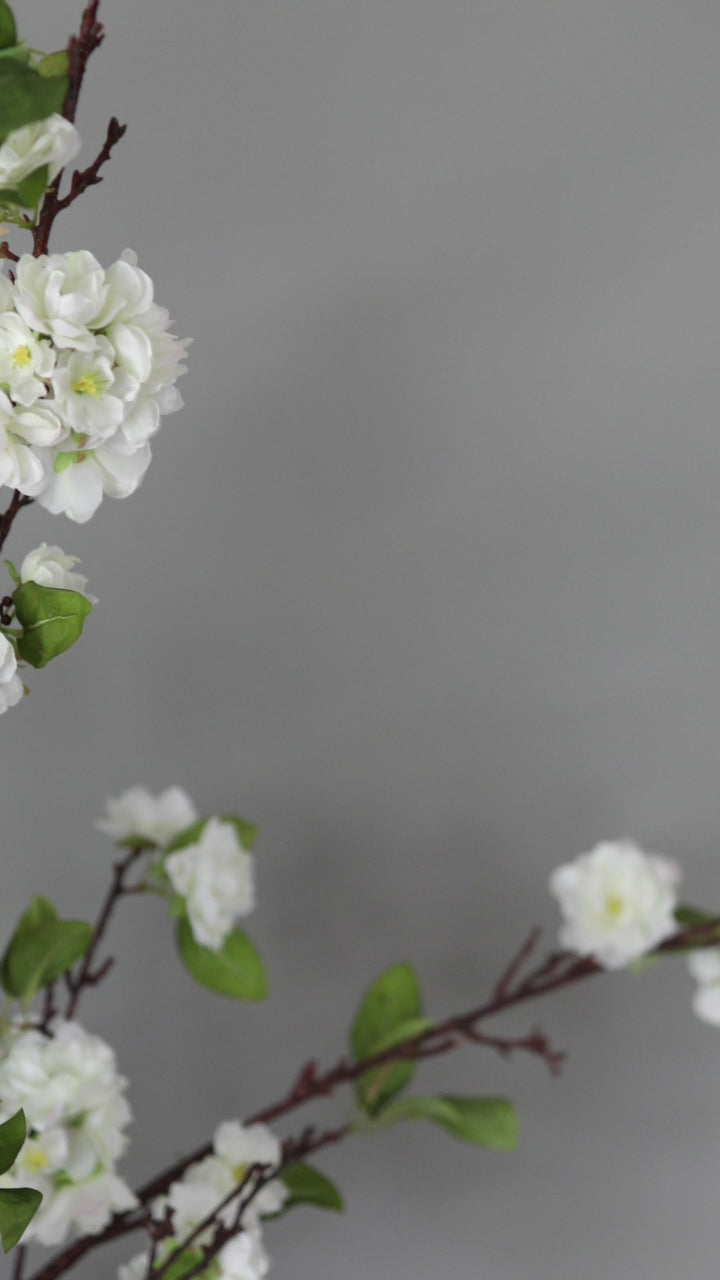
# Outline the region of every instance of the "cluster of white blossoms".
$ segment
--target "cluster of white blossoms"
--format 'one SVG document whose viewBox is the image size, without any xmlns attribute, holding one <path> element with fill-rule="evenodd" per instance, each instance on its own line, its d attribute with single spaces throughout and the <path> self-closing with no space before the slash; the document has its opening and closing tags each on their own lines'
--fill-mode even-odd
<svg viewBox="0 0 720 1280">
<path fill-rule="evenodd" d="M 249 1188 L 253 1170 L 262 1171 L 264 1176 L 279 1166 L 281 1159 L 280 1143 L 266 1126 L 259 1124 L 244 1126 L 239 1121 L 225 1121 L 216 1129 L 213 1142 L 213 1154 L 188 1168 L 181 1180 L 172 1184 L 167 1195 L 158 1199 L 153 1206 L 153 1215 L 158 1221 L 170 1220 L 173 1236 L 164 1240 L 156 1255 L 156 1264 L 161 1265 L 237 1187 L 239 1193 L 217 1215 L 217 1220 L 229 1227 L 233 1224 L 246 1182 Z M 203 1274 L 209 1280 L 261 1280 L 269 1272 L 270 1262 L 262 1241 L 261 1218 L 279 1213 L 287 1197 L 287 1190 L 280 1179 L 272 1178 L 265 1183 L 242 1211 L 242 1232 L 226 1243 Z M 119 1269 L 119 1280 L 144 1280 L 149 1255 L 143 1252 Z M 190 1250 L 211 1241 L 214 1229 L 211 1225 L 193 1239 Z"/>
<path fill-rule="evenodd" d="M 205 822 L 197 838 L 176 851 L 167 851 L 173 841 L 197 821 L 198 816 L 191 800 L 180 787 L 173 787 L 155 796 L 144 787 L 138 786 L 107 802 L 107 816 L 96 825 L 116 841 L 127 842 L 137 839 L 148 841 L 165 851 L 161 864 L 174 892 L 183 898 L 194 938 L 201 945 L 214 950 L 221 948 L 235 921 L 251 912 L 256 903 L 253 855 L 242 846 L 237 826 L 231 821 L 212 817 Z"/>
<path fill-rule="evenodd" d="M 0 1120 L 4 1121 L 23 1107 L 29 1134 L 11 1171 L 0 1178 L 3 1187 L 30 1186 L 40 1191 L 44 1200 L 24 1235 L 25 1244 L 35 1240 L 46 1245 L 58 1245 L 72 1233 L 92 1235 L 102 1230 L 114 1213 L 135 1207 L 136 1198 L 114 1168 L 127 1143 L 125 1130 L 132 1116 L 124 1094 L 127 1081 L 117 1073 L 114 1053 L 108 1045 L 75 1022 L 55 1019 L 45 1035 L 35 1026 L 13 1025 L 0 1037 Z"/>
<path fill-rule="evenodd" d="M 138 486 L 151 460 L 151 438 L 159 428 L 161 415 L 180 409 L 182 400 L 174 384 L 181 373 L 187 344 L 169 333 L 169 313 L 153 301 L 153 281 L 137 267 L 136 255 L 127 249 L 106 271 L 88 250 L 35 257 L 24 254 L 14 266 L 15 282 L 0 275 L 0 482 L 30 497 L 54 514 L 63 513 L 79 523 L 90 519 L 105 495 L 127 498 Z"/>
<path fill-rule="evenodd" d="M 74 125 L 56 113 L 47 117 L 11 131 L 0 145 L 0 189 L 14 189 L 25 179 L 44 166 L 48 166 L 47 179 L 49 185 L 63 167 L 77 156 L 81 146 L 80 136 Z"/>
</svg>

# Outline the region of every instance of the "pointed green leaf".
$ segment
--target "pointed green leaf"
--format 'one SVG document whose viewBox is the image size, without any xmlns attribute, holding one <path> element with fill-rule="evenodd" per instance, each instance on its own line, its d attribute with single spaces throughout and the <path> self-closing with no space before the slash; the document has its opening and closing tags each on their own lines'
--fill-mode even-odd
<svg viewBox="0 0 720 1280">
<path fill-rule="evenodd" d="M 679 904 L 674 912 L 674 916 L 677 923 L 684 928 L 698 927 L 709 924 L 718 917 L 701 910 L 693 907 L 687 904 Z"/>
<path fill-rule="evenodd" d="M 37 896 L 32 898 L 28 907 L 19 920 L 4 953 L 0 967 L 0 983 L 7 994 L 14 995 L 18 994 L 11 987 L 11 980 L 7 970 L 9 952 L 19 938 L 41 925 L 57 920 L 57 914 L 51 903 L 43 897 Z"/>
<path fill-rule="evenodd" d="M 12 562 L 6 559 L 5 563 L 11 578 L 16 585 L 20 585 L 20 577 L 16 568 Z"/>
<path fill-rule="evenodd" d="M 34 121 L 41 120 L 61 110 L 70 83 L 65 75 L 46 79 L 14 57 L 0 58 L 0 136 L 4 137 L 10 132 Z"/>
<path fill-rule="evenodd" d="M 187 1249 L 163 1272 L 163 1280 L 181 1280 L 192 1271 L 197 1269 L 202 1260 L 202 1254 L 198 1251 Z"/>
<path fill-rule="evenodd" d="M 388 1106 L 383 1113 L 382 1123 L 387 1124 L 408 1120 L 426 1120 L 438 1125 L 456 1137 L 469 1142 L 498 1150 L 512 1150 L 518 1145 L 517 1112 L 509 1100 L 501 1098 L 479 1098 L 446 1095 L 434 1097 L 414 1097 L 403 1099 Z"/>
<path fill-rule="evenodd" d="M 264 1000 L 267 996 L 267 979 L 263 962 L 256 948 L 246 934 L 236 929 L 232 930 L 219 950 L 214 950 L 196 943 L 188 917 L 184 915 L 178 922 L 176 929 L 176 941 L 179 953 L 187 970 L 199 984 L 218 994 L 242 1000 Z"/>
<path fill-rule="evenodd" d="M 93 937 L 92 925 L 76 920 L 63 921 L 55 920 L 16 933 L 5 954 L 2 969 L 3 986 L 9 994 L 29 1003 L 41 988 L 55 981 L 87 953 Z"/>
<path fill-rule="evenodd" d="M 26 582 L 16 589 L 12 596 L 17 618 L 23 628 L 23 633 L 18 642 L 18 650 L 21 657 L 36 668 L 40 668 L 72 646 L 80 636 L 85 619 L 92 609 L 90 601 L 80 593 L 63 589 L 44 587 L 34 582 Z"/>
<path fill-rule="evenodd" d="M 412 1060 L 387 1062 L 364 1073 L 355 1083 L 355 1093 L 361 1107 L 370 1115 L 376 1115 L 409 1084 L 415 1073 L 416 1065 Z M 401 1023 L 376 1042 L 372 1050 L 373 1055 L 398 1046 L 428 1030 L 432 1025 L 432 1020 L 421 1017 L 409 1019 Z"/>
<path fill-rule="evenodd" d="M 11 1168 L 25 1141 L 27 1132 L 25 1116 L 22 1108 L 0 1126 L 0 1174 L 4 1174 Z"/>
<path fill-rule="evenodd" d="M 247 852 L 252 850 L 256 842 L 258 831 L 257 827 L 237 815 L 220 815 L 218 820 L 233 826 L 236 831 L 240 845 Z M 177 835 L 167 847 L 167 853 L 175 852 L 199 842 L 207 824 L 210 819 L 206 817 L 196 821 Z"/>
<path fill-rule="evenodd" d="M 11 9 L 5 0 L 0 0 L 0 49 L 8 48 L 16 45 L 17 41 L 17 36 L 15 20 Z"/>
<path fill-rule="evenodd" d="M 28 1188 L 17 1188 L 15 1189 L 0 1189 L 0 1232 L 4 1253 L 8 1252 L 17 1244 L 42 1202 L 41 1192 Z"/>
<path fill-rule="evenodd" d="M 281 1171 L 279 1177 L 286 1187 L 289 1194 L 280 1211 L 282 1213 L 299 1204 L 308 1204 L 329 1210 L 340 1211 L 344 1210 L 344 1201 L 339 1191 L 326 1176 L 310 1165 L 300 1162 L 290 1165 Z"/>
<path fill-rule="evenodd" d="M 365 994 L 355 1017 L 350 1034 L 351 1047 L 355 1060 L 359 1061 L 373 1054 L 379 1041 L 401 1024 L 422 1014 L 422 1000 L 418 981 L 414 971 L 409 965 L 399 964 L 387 970 L 372 983 Z"/>
</svg>

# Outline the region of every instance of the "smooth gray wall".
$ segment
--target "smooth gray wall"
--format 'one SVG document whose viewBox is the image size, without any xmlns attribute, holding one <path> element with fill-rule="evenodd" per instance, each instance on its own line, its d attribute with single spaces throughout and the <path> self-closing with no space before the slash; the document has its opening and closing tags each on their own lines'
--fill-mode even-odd
<svg viewBox="0 0 720 1280">
<path fill-rule="evenodd" d="M 183 333 L 194 334 L 184 413 L 166 420 L 143 488 L 125 503 L 108 501 L 84 528 L 32 509 L 19 520 L 7 553 L 18 558 L 43 538 L 79 555 L 100 602 L 80 646 L 49 671 L 31 674 L 32 697 L 4 719 L 2 924 L 7 930 L 31 893 L 44 891 L 66 911 L 91 912 L 105 886 L 111 847 L 91 828 L 107 796 L 141 780 L 156 789 L 182 782 L 204 811 L 238 809 L 261 823 L 260 905 L 250 927 L 269 959 L 274 996 L 266 1008 L 236 1008 L 194 988 L 174 961 L 170 931 L 155 903 L 130 902 L 114 933 L 122 968 L 85 1007 L 84 1022 L 112 1040 L 131 1083 L 136 1137 L 125 1168 L 138 1181 L 230 1115 L 249 1113 L 281 1093 L 306 1057 L 334 1060 L 360 989 L 391 960 L 415 959 L 435 1014 L 479 1000 L 533 922 L 556 926 L 545 883 L 552 867 L 602 839 L 628 835 L 685 863 L 688 898 L 718 907 L 720 705 L 719 14 L 708 0 L 514 0 L 266 0 L 262 3 L 103 0 L 108 40 L 90 66 L 79 122 L 90 162 L 113 112 L 130 126 L 103 183 L 57 224 L 54 249 L 89 247 L 107 264 L 132 245 Z M 322 1162 L 348 1196 L 345 1219 L 300 1212 L 267 1233 L 276 1276 L 302 1280 L 597 1280 L 714 1275 L 718 1261 L 719 1033 L 692 1019 L 689 979 L 678 961 L 639 979 L 616 974 L 507 1020 L 518 1032 L 540 1022 L 571 1057 L 560 1081 L 531 1061 L 498 1062 L 477 1050 L 428 1069 L 420 1087 L 511 1093 L 522 1108 L 522 1147 L 514 1157 L 482 1153 L 420 1128 L 342 1148 Z M 61 47 L 80 14 L 80 0 L 18 3 L 22 33 L 41 48 Z M 115 1277 L 109 1256 L 80 1273 L 95 1280 Z"/>
</svg>

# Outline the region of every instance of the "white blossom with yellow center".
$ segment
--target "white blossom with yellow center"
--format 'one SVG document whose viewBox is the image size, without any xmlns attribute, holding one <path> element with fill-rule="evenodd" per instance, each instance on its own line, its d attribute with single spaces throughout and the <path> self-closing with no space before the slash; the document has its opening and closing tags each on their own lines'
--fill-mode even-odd
<svg viewBox="0 0 720 1280">
<path fill-rule="evenodd" d="M 604 968 L 621 968 L 648 952 L 675 932 L 676 889 L 681 873 L 676 863 L 658 855 L 645 852 L 628 840 L 615 843 L 604 843 L 555 870 L 550 879 L 550 890 L 558 902 L 563 919 L 559 934 L 560 945 L 583 955 L 593 956 Z"/>
</svg>

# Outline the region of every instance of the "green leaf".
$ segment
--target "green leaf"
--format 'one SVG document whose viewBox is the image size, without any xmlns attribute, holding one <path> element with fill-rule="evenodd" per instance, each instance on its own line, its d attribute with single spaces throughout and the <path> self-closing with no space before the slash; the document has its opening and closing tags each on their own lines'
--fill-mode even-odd
<svg viewBox="0 0 720 1280">
<path fill-rule="evenodd" d="M 674 915 L 676 922 L 683 928 L 700 927 L 710 923 L 718 917 L 701 910 L 693 907 L 687 904 L 679 904 L 675 910 Z"/>
<path fill-rule="evenodd" d="M 343 1199 L 337 1188 L 326 1176 L 310 1165 L 299 1162 L 290 1165 L 281 1171 L 279 1177 L 286 1187 L 289 1194 L 280 1211 L 282 1213 L 299 1204 L 310 1204 L 320 1208 L 337 1211 L 341 1211 L 345 1208 Z"/>
<path fill-rule="evenodd" d="M 17 939 L 40 926 L 54 921 L 58 919 L 55 909 L 48 900 L 39 896 L 32 898 L 28 907 L 19 920 L 4 953 L 0 967 L 0 983 L 7 994 L 16 995 L 15 991 L 11 989 L 11 980 L 8 973 L 8 958 L 10 951 Z"/>
<path fill-rule="evenodd" d="M 90 924 L 77 920 L 61 920 L 49 917 L 48 910 L 55 910 L 43 899 L 35 899 L 19 923 L 4 955 L 0 973 L 3 987 L 8 994 L 29 1003 L 41 988 L 55 981 L 87 953 L 93 937 L 93 930 Z"/>
<path fill-rule="evenodd" d="M 258 828 L 254 825 L 237 815 L 220 815 L 218 820 L 231 825 L 235 828 L 241 847 L 248 852 L 252 850 L 257 838 Z M 176 852 L 191 845 L 198 843 L 206 826 L 210 819 L 206 817 L 196 821 L 179 833 L 167 847 L 167 853 Z"/>
<path fill-rule="evenodd" d="M 48 165 L 43 165 L 25 178 L 15 189 L 17 198 L 16 203 L 26 209 L 36 209 L 48 185 Z M 4 194 L 0 193 L 0 202 Z"/>
<path fill-rule="evenodd" d="M 388 1062 L 371 1069 L 360 1077 L 355 1083 L 355 1091 L 358 1102 L 366 1113 L 373 1116 L 378 1114 L 387 1104 L 394 1097 L 407 1087 L 415 1074 L 416 1063 L 409 1060 L 394 1062 Z M 405 1020 L 378 1040 L 373 1047 L 372 1055 L 398 1046 L 428 1030 L 432 1025 L 432 1020 L 422 1017 Z"/>
<path fill-rule="evenodd" d="M 399 964 L 387 970 L 374 981 L 365 994 L 356 1014 L 350 1033 L 352 1051 L 356 1062 L 371 1056 L 380 1040 L 401 1024 L 422 1014 L 422 999 L 418 981 L 414 971 L 409 965 Z"/>
<path fill-rule="evenodd" d="M 17 34 L 15 20 L 11 9 L 5 0 L 0 0 L 0 50 L 17 45 Z"/>
<path fill-rule="evenodd" d="M 388 1124 L 408 1120 L 426 1120 L 438 1125 L 457 1138 L 492 1149 L 509 1151 L 515 1149 L 518 1139 L 516 1110 L 509 1100 L 501 1098 L 480 1098 L 445 1095 L 433 1097 L 413 1097 L 404 1099 L 390 1105 L 383 1113 L 382 1124 Z"/>
<path fill-rule="evenodd" d="M 23 1110 L 21 1109 L 0 1126 L 0 1174 L 4 1174 L 10 1169 L 18 1155 L 25 1141 L 27 1133 L 25 1116 Z"/>
<path fill-rule="evenodd" d="M 67 76 L 45 78 L 13 56 L 0 59 L 0 136 L 4 137 L 10 132 L 32 122 L 43 119 L 61 110 L 69 85 Z"/>
<path fill-rule="evenodd" d="M 164 1280 L 180 1280 L 193 1270 L 197 1268 L 202 1261 L 202 1255 L 199 1251 L 195 1251 L 188 1249 L 178 1256 L 172 1264 L 163 1273 Z M 159 1258 L 157 1263 L 161 1264 L 161 1258 Z"/>
<path fill-rule="evenodd" d="M 16 589 L 12 596 L 18 620 L 23 628 L 23 634 L 18 641 L 18 652 L 22 658 L 36 668 L 40 668 L 72 646 L 80 636 L 85 619 L 92 609 L 91 602 L 79 592 L 41 586 L 34 582 L 26 582 Z"/>
<path fill-rule="evenodd" d="M 238 999 L 255 1001 L 266 999 L 268 990 L 266 972 L 261 958 L 256 948 L 246 934 L 236 929 L 230 932 L 221 948 L 217 951 L 196 943 L 188 917 L 184 915 L 178 922 L 176 929 L 176 942 L 180 956 L 187 970 L 199 984 L 218 994 Z"/>
<path fill-rule="evenodd" d="M 20 576 L 16 568 L 12 562 L 6 559 L 5 563 L 8 569 L 9 574 L 11 578 L 16 585 L 20 585 Z"/>
<path fill-rule="evenodd" d="M 51 78 L 62 76 L 67 76 L 69 69 L 69 60 L 67 51 L 64 49 L 43 56 L 41 59 L 34 64 L 36 72 L 42 77 Z"/>
<path fill-rule="evenodd" d="M 0 1189 L 0 1232 L 4 1253 L 9 1252 L 19 1241 L 42 1201 L 41 1193 L 31 1188 L 17 1188 L 15 1189 Z"/>
</svg>

